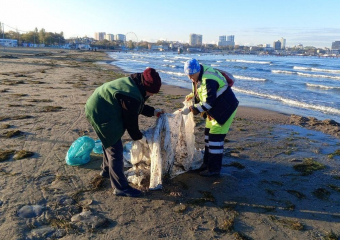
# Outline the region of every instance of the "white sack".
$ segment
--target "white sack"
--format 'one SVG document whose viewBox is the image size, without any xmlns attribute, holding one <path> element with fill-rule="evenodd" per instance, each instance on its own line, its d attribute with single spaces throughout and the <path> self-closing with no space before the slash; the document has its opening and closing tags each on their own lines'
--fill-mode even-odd
<svg viewBox="0 0 340 240">
<path fill-rule="evenodd" d="M 143 180 L 147 180 L 150 175 L 150 179 L 149 190 L 162 189 L 162 180 L 165 175 L 172 178 L 189 170 L 197 169 L 203 164 L 202 152 L 195 149 L 195 139 L 194 130 L 195 124 L 192 112 L 186 116 L 179 113 L 175 114 L 163 114 L 158 118 L 154 127 L 148 129 L 144 134 L 148 142 L 148 146 L 144 146 L 140 141 L 132 141 L 131 154 L 130 162 L 133 166 L 126 173 L 129 182 L 134 184 L 141 185 Z"/>
</svg>

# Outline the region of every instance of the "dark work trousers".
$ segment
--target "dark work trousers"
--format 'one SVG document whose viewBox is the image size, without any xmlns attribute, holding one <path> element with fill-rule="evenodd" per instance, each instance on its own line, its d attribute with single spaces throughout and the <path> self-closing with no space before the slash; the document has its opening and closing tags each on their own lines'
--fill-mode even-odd
<svg viewBox="0 0 340 240">
<path fill-rule="evenodd" d="M 221 172 L 223 154 L 224 146 L 224 139 L 226 135 L 227 134 L 210 134 L 210 130 L 209 128 L 205 128 L 205 146 L 204 159 L 204 163 L 207 167 L 210 173 L 211 172 Z"/>
<path fill-rule="evenodd" d="M 126 177 L 124 173 L 123 149 L 123 147 L 121 139 L 119 139 L 115 144 L 105 149 L 103 148 L 103 160 L 102 167 L 104 174 L 109 174 L 109 176 L 112 188 L 117 188 L 118 190 L 122 190 L 127 189 L 129 185 Z"/>
</svg>

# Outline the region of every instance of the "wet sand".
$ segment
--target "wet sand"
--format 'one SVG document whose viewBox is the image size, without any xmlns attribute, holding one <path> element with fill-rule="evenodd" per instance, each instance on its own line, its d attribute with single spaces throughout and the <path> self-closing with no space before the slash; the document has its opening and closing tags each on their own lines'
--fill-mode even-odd
<svg viewBox="0 0 340 240">
<path fill-rule="evenodd" d="M 105 82 L 127 75 L 117 67 L 94 63 L 98 61 L 113 61 L 103 52 L 87 52 L 53 49 L 6 49 L 0 56 L 8 55 L 0 60 L 0 160 L 1 187 L 0 192 L 0 239 L 160 239 L 319 239 L 340 235 L 340 179 L 339 164 L 340 156 L 339 125 L 332 121 L 320 121 L 312 118 L 288 115 L 256 108 L 240 107 L 231 129 L 226 138 L 222 177 L 216 178 L 202 178 L 195 172 L 189 172 L 165 182 L 163 191 L 148 192 L 146 186 L 144 196 L 136 199 L 113 196 L 109 181 L 98 178 L 102 157 L 93 153 L 88 164 L 77 167 L 66 166 L 65 156 L 70 144 L 80 136 L 87 135 L 96 140 L 96 135 L 84 117 L 84 104 L 95 88 Z M 178 109 L 189 90 L 164 84 L 160 93 L 149 99 L 148 104 L 172 112 Z M 197 148 L 204 148 L 204 121 L 197 117 L 195 131 Z M 31 213 L 30 218 L 22 218 L 22 206 L 40 205 L 43 210 Z M 140 116 L 140 129 L 146 129 L 154 124 L 155 119 Z M 20 150 L 32 152 L 33 156 L 16 160 L 13 155 Z M 125 134 L 122 140 L 130 141 L 129 135 Z"/>
</svg>

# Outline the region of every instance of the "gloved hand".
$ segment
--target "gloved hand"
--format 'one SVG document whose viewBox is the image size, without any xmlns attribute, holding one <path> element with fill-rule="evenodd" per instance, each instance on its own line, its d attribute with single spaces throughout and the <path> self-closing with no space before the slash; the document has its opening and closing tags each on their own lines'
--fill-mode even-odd
<svg viewBox="0 0 340 240">
<path fill-rule="evenodd" d="M 194 95 L 195 94 L 192 93 L 188 94 L 185 98 L 186 101 L 190 101 L 193 97 Z"/>
<path fill-rule="evenodd" d="M 180 112 L 182 113 L 180 114 L 187 115 L 191 112 L 191 111 L 189 107 L 184 107 L 186 108 L 182 108 Z"/>
<path fill-rule="evenodd" d="M 147 146 L 148 144 L 146 137 L 143 135 L 142 139 L 138 140 L 140 141 L 142 145 Z"/>
<path fill-rule="evenodd" d="M 206 119 L 208 115 L 207 116 L 207 112 L 201 112 L 200 116 L 201 114 L 201 118 L 202 116 L 205 120 Z"/>
<path fill-rule="evenodd" d="M 190 111 L 194 114 L 192 115 L 196 115 L 200 113 L 196 108 L 192 107 L 190 107 Z"/>
<path fill-rule="evenodd" d="M 158 117 L 156 118 L 160 117 L 160 115 L 165 113 L 165 111 L 160 109 L 155 109 L 154 112 L 154 116 Z"/>
</svg>

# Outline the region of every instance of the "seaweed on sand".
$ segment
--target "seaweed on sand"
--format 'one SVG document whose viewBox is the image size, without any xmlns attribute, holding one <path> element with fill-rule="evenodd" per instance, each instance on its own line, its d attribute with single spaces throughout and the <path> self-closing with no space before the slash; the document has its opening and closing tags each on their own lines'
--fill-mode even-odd
<svg viewBox="0 0 340 240">
<path fill-rule="evenodd" d="M 34 152 L 32 152 L 25 150 L 21 150 L 15 154 L 13 158 L 17 160 L 18 160 L 31 157 L 34 155 Z"/>
<path fill-rule="evenodd" d="M 11 130 L 4 133 L 4 135 L 5 138 L 11 138 L 17 136 L 19 136 L 23 134 L 24 133 L 19 130 Z"/>
<path fill-rule="evenodd" d="M 324 169 L 325 167 L 326 166 L 316 161 L 312 158 L 305 158 L 303 162 L 304 163 L 298 164 L 292 167 L 297 171 L 302 173 L 301 174 L 302 176 L 306 176 L 311 174 L 315 171 Z"/>
<path fill-rule="evenodd" d="M 8 160 L 10 157 L 10 156 L 14 154 L 15 150 L 4 150 L 0 149 L 0 162 Z"/>
</svg>

